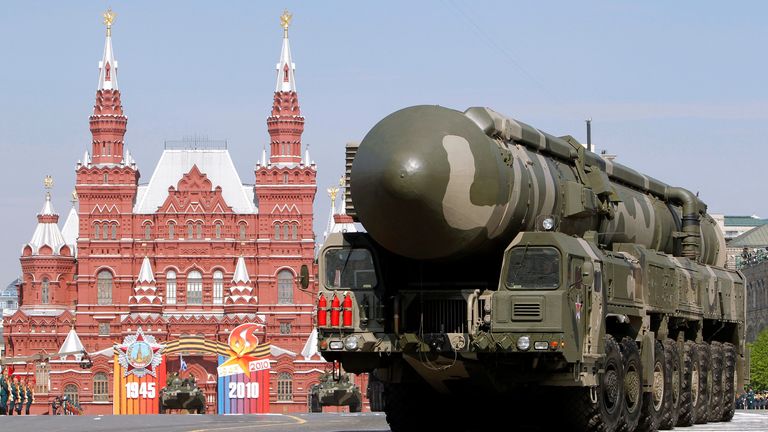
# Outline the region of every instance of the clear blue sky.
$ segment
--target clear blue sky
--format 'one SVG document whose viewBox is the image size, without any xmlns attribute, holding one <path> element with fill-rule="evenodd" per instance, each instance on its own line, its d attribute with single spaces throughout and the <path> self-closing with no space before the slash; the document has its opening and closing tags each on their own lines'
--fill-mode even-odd
<svg viewBox="0 0 768 432">
<path fill-rule="evenodd" d="M 330 202 L 324 190 L 342 174 L 344 143 L 361 139 L 370 127 L 391 111 L 414 104 L 438 104 L 462 110 L 470 106 L 485 105 L 554 134 L 584 138 L 584 118 L 593 117 L 593 137 L 597 147 L 619 155 L 619 161 L 666 182 L 698 191 L 714 213 L 768 215 L 766 159 L 768 153 L 767 2 L 663 1 L 520 2 L 500 1 L 283 1 L 130 1 L 4 1 L 0 6 L 0 157 L 2 161 L 0 215 L 4 240 L 0 245 L 0 283 L 6 283 L 21 273 L 18 258 L 22 245 L 31 238 L 43 200 L 42 178 L 48 173 L 55 178 L 54 205 L 64 219 L 74 184 L 74 164 L 91 145 L 87 119 L 92 110 L 105 34 L 100 15 L 109 5 L 118 15 L 112 34 L 124 107 L 129 118 L 126 142 L 147 182 L 161 153 L 164 140 L 199 134 L 226 140 L 243 182 L 253 182 L 253 167 L 268 139 L 265 121 L 271 105 L 282 34 L 278 17 L 286 7 L 295 15 L 290 32 L 300 101 L 307 125 L 303 137 L 319 167 L 315 232 L 321 236 Z"/>
</svg>

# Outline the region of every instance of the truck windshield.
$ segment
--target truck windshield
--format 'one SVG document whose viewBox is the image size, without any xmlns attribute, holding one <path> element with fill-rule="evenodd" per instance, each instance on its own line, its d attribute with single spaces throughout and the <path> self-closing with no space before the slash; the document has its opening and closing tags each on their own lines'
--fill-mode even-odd
<svg viewBox="0 0 768 432">
<path fill-rule="evenodd" d="M 560 255 L 557 249 L 550 247 L 516 247 L 507 255 L 508 265 L 506 284 L 509 288 L 530 289 L 553 289 L 558 287 L 560 283 Z"/>
<path fill-rule="evenodd" d="M 333 248 L 326 251 L 324 255 L 325 267 L 325 282 L 327 287 L 336 289 L 340 288 L 349 289 L 369 289 L 374 287 L 377 282 L 372 256 L 369 250 L 361 248 Z"/>
</svg>

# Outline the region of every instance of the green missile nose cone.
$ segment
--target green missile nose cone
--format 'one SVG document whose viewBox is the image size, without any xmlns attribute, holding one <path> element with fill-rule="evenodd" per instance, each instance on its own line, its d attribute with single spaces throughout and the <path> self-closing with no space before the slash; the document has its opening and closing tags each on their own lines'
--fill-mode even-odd
<svg viewBox="0 0 768 432">
<path fill-rule="evenodd" d="M 445 258 L 464 253 L 484 237 L 485 225 L 472 223 L 472 208 L 456 208 L 457 194 L 461 195 L 459 202 L 490 201 L 493 205 L 497 199 L 498 168 L 491 141 L 475 124 L 460 112 L 436 106 L 415 106 L 395 112 L 378 123 L 361 142 L 351 171 L 351 192 L 356 211 L 364 227 L 375 240 L 394 253 L 416 259 L 432 259 Z M 494 185 L 483 192 L 476 185 Z M 465 223 L 465 210 L 469 215 L 469 222 Z"/>
</svg>

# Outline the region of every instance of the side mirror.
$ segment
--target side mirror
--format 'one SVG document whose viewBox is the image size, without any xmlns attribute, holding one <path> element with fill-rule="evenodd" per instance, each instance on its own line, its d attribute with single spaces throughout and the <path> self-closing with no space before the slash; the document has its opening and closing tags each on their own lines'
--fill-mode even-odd
<svg viewBox="0 0 768 432">
<path fill-rule="evenodd" d="M 300 283 L 301 289 L 306 290 L 308 289 L 309 285 L 309 271 L 307 265 L 302 265 L 300 271 Z"/>
<path fill-rule="evenodd" d="M 591 286 L 594 281 L 594 265 L 592 261 L 585 261 L 582 265 L 581 271 L 582 271 L 581 278 L 582 276 L 582 282 L 584 285 Z"/>
</svg>

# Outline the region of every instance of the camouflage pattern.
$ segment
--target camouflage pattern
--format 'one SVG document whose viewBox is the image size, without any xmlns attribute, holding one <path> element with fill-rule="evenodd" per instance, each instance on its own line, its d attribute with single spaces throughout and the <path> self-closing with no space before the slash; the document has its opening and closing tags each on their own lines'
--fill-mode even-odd
<svg viewBox="0 0 768 432">
<path fill-rule="evenodd" d="M 595 408 L 605 401 L 607 363 L 625 392 L 637 391 L 635 401 L 656 394 L 672 394 L 666 381 L 655 376 L 654 367 L 664 345 L 683 353 L 686 342 L 728 349 L 733 359 L 720 374 L 732 380 L 719 388 L 742 387 L 747 379 L 748 353 L 744 345 L 745 291 L 743 275 L 723 268 L 725 247 L 723 237 L 702 201 L 689 191 L 666 184 L 590 152 L 569 136 L 558 138 L 485 108 L 471 108 L 464 113 L 436 106 L 416 106 L 392 113 L 375 126 L 358 146 L 348 146 L 349 214 L 354 214 L 368 232 L 330 234 L 319 254 L 320 298 L 329 306 L 334 298 L 352 300 L 352 325 L 332 325 L 330 307 L 317 313 L 326 315 L 325 325 L 318 328 L 318 348 L 327 361 L 340 361 L 349 373 L 374 373 L 389 397 L 384 404 L 392 430 L 408 430 L 409 407 L 424 400 L 442 397 L 472 405 L 479 390 L 500 401 L 537 386 L 557 391 L 566 386 L 577 416 L 599 416 L 609 432 L 630 416 Z M 635 371 L 641 382 L 633 386 L 621 379 L 622 355 L 631 358 L 634 351 L 639 358 Z M 373 256 L 370 269 L 329 257 L 349 256 L 358 248 Z M 713 419 L 730 420 L 727 413 L 712 405 Z M 345 280 L 375 280 L 361 288 Z M 671 356 L 685 369 L 684 355 Z M 646 409 L 643 421 L 653 423 Z"/>
<path fill-rule="evenodd" d="M 558 138 L 484 108 L 471 108 L 464 113 L 436 106 L 416 106 L 393 113 L 374 126 L 359 146 L 351 170 L 351 193 L 355 214 L 373 237 L 390 251 L 416 259 L 448 258 L 502 249 L 520 232 L 535 230 L 542 217 L 554 217 L 557 231 L 583 236 L 586 231 L 598 231 L 600 244 L 635 243 L 667 253 L 675 253 L 675 238 L 682 229 L 680 204 L 669 200 L 670 186 L 586 150 L 571 137 Z M 724 240 L 710 217 L 702 210 L 697 216 L 702 234 L 698 259 L 704 264 L 724 265 Z M 393 210 L 381 213 L 381 207 Z"/>
<path fill-rule="evenodd" d="M 362 407 L 362 397 L 360 389 L 352 380 L 349 374 L 343 373 L 336 379 L 332 373 L 323 373 L 320 378 L 320 382 L 311 386 L 309 396 L 310 408 L 310 412 L 321 412 L 323 406 L 349 406 L 350 412 L 360 412 Z"/>
</svg>

